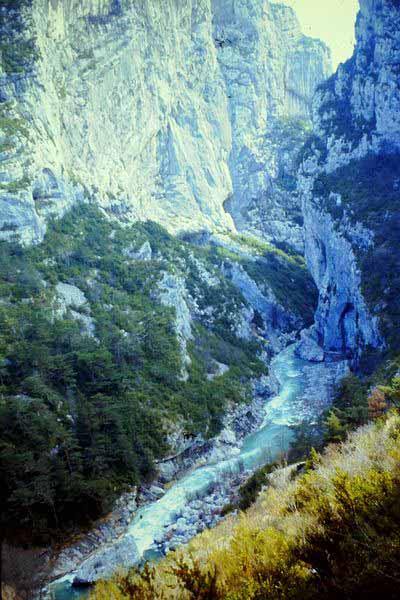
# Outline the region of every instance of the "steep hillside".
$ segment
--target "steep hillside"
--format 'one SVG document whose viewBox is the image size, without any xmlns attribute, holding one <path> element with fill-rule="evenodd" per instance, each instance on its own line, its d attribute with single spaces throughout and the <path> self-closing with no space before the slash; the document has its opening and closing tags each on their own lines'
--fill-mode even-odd
<svg viewBox="0 0 400 600">
<path fill-rule="evenodd" d="M 268 357 L 303 327 L 311 323 L 316 298 L 315 290 L 302 259 L 247 240 L 218 242 L 200 248 L 172 237 L 161 226 L 148 222 L 123 229 L 118 222 L 109 222 L 98 209 L 86 205 L 78 208 L 50 226 L 42 244 L 23 250 L 18 244 L 0 243 L 0 373 L 1 377 L 0 426 L 2 528 L 15 538 L 17 530 L 32 539 L 46 540 L 78 522 L 82 524 L 108 510 L 117 493 L 149 480 L 156 475 L 155 459 L 180 451 L 192 439 L 200 447 L 221 431 L 227 411 L 232 421 L 239 406 L 257 398 L 256 380 L 261 390 Z M 257 414 L 237 426 L 239 438 L 257 423 Z M 235 437 L 226 445 L 227 451 L 235 444 Z"/>
</svg>

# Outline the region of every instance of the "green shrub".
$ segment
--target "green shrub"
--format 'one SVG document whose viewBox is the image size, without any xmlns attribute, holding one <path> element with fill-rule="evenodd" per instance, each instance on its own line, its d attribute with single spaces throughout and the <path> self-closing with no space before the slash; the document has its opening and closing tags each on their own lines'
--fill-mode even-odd
<svg viewBox="0 0 400 600">
<path fill-rule="evenodd" d="M 109 582 L 99 582 L 91 595 L 91 600 L 104 600 L 111 597 L 116 600 L 141 599 L 185 600 L 199 597 L 217 600 L 310 600 L 346 598 L 397 598 L 400 575 L 400 472 L 400 418 L 392 413 L 387 420 L 354 433 L 346 444 L 330 447 L 325 455 L 319 456 L 314 451 L 308 472 L 295 479 L 276 478 L 250 509 L 236 517 L 229 517 L 212 530 L 204 532 L 185 547 L 170 554 L 142 577 L 139 572 L 116 576 Z M 131 580 L 136 586 L 127 587 Z"/>
</svg>

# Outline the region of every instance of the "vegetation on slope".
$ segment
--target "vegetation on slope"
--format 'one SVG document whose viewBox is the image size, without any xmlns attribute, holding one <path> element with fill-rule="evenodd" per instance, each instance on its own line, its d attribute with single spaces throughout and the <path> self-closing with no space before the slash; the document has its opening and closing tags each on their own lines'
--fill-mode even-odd
<svg viewBox="0 0 400 600">
<path fill-rule="evenodd" d="M 309 326 L 313 323 L 318 297 L 317 289 L 308 271 L 304 257 L 296 253 L 288 247 L 284 250 L 253 236 L 241 234 L 231 236 L 232 241 L 236 244 L 239 250 L 237 254 L 232 250 L 236 247 L 228 249 L 218 246 L 214 250 L 215 255 L 222 259 L 226 258 L 231 259 L 240 264 L 251 278 L 255 281 L 261 290 L 266 284 L 280 305 L 289 312 L 302 316 L 305 326 Z"/>
<path fill-rule="evenodd" d="M 336 442 L 344 440 L 349 432 L 360 426 L 367 424 L 370 420 L 381 417 L 393 409 L 400 409 L 400 355 L 382 363 L 371 376 L 367 377 L 358 376 L 351 374 L 343 379 L 340 383 L 332 406 L 325 416 L 325 442 Z"/>
<path fill-rule="evenodd" d="M 157 283 L 165 267 L 165 260 L 129 261 L 122 254 L 123 247 L 148 236 L 156 250 L 157 243 L 163 246 L 164 256 L 173 251 L 174 242 L 162 229 L 150 224 L 124 231 L 120 229 L 111 240 L 112 226 L 94 209 L 82 208 L 55 224 L 40 247 L 28 250 L 2 243 L 0 250 L 1 291 L 0 320 L 1 391 L 0 408 L 1 493 L 3 526 L 12 532 L 21 527 L 41 535 L 77 520 L 84 522 L 107 509 L 115 495 L 126 486 L 140 483 L 154 474 L 153 459 L 166 452 L 164 425 L 170 420 L 181 420 L 187 431 L 212 435 L 218 431 L 222 412 L 228 401 L 242 401 L 245 381 L 262 370 L 255 356 L 256 349 L 227 333 L 223 345 L 230 349 L 232 370 L 220 378 L 208 382 L 203 361 L 194 354 L 189 379 L 186 383 L 180 380 L 181 358 L 173 324 L 173 310 L 160 304 L 155 295 Z M 95 324 L 95 335 L 90 337 L 70 310 L 63 316 L 57 315 L 54 285 L 59 281 L 76 285 L 88 297 L 88 306 L 82 309 L 90 314 Z M 221 302 L 221 319 L 224 312 Z"/>
<path fill-rule="evenodd" d="M 293 480 L 289 470 L 278 472 L 252 508 L 238 517 L 229 517 L 215 529 L 203 533 L 185 547 L 170 555 L 155 568 L 149 567 L 141 574 L 134 571 L 116 576 L 112 581 L 99 583 L 91 596 L 92 600 L 158 599 L 213 599 L 217 600 L 284 599 L 298 600 L 352 598 L 374 599 L 378 597 L 397 599 L 400 579 L 400 416 L 391 413 L 387 419 L 365 427 L 351 434 L 347 442 L 340 445 L 331 445 L 323 456 L 314 455 L 305 474 Z"/>
<path fill-rule="evenodd" d="M 5 74 L 12 75 L 25 73 L 31 69 L 35 61 L 39 58 L 39 54 L 35 39 L 31 37 L 29 29 L 32 19 L 29 9 L 32 4 L 32 0 L 1 0 L 0 5 L 0 30 L 1 34 L 0 49 L 0 64 Z"/>
<path fill-rule="evenodd" d="M 196 248 L 169 235 L 162 227 L 150 222 L 124 228 L 105 219 L 101 212 L 91 206 L 81 206 L 50 227 L 43 244 L 26 250 L 15 244 L 0 243 L 0 496 L 3 530 L 15 540 L 19 532 L 40 543 L 78 523 L 86 523 L 108 509 L 116 495 L 129 486 L 148 480 L 155 474 L 154 460 L 169 451 L 165 442 L 167 430 L 176 425 L 187 435 L 202 433 L 206 438 L 215 435 L 221 428 L 222 416 L 228 404 L 247 400 L 250 380 L 262 374 L 266 368 L 257 357 L 261 343 L 239 339 L 236 334 L 237 317 L 245 303 L 241 295 L 220 272 L 222 258 L 211 248 Z M 191 360 L 186 381 L 182 381 L 182 355 L 176 335 L 174 309 L 160 304 L 159 284 L 166 272 L 183 278 L 190 302 L 195 306 L 192 326 L 193 340 L 187 344 Z M 60 282 L 76 286 L 88 300 L 83 306 L 70 306 L 60 313 L 56 286 Z M 132 258 L 145 242 L 151 243 L 152 255 L 148 260 Z M 230 367 L 222 376 L 210 378 L 217 361 Z M 283 268 L 274 275 L 284 281 L 286 273 Z"/>
<path fill-rule="evenodd" d="M 340 92 L 337 91 L 338 74 L 336 73 L 320 84 L 317 89 L 318 99 L 318 114 L 319 118 L 318 127 L 318 135 L 311 135 L 301 154 L 301 161 L 311 156 L 315 156 L 315 150 L 318 150 L 317 156 L 322 164 L 327 159 L 327 148 L 326 141 L 333 134 L 336 139 L 340 139 L 349 146 L 357 146 L 361 141 L 363 137 L 370 137 L 376 129 L 376 121 L 375 116 L 369 119 L 365 118 L 361 113 L 357 115 L 352 103 L 353 85 L 357 60 L 355 54 L 341 66 L 343 74 L 341 81 Z M 372 62 L 373 56 L 368 57 Z"/>
</svg>

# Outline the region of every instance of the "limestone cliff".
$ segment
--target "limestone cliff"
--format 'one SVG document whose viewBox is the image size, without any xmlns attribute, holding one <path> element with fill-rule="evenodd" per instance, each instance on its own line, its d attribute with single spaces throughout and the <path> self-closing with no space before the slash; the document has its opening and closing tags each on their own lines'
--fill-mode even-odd
<svg viewBox="0 0 400 600">
<path fill-rule="evenodd" d="M 293 238 L 294 245 L 302 246 L 300 229 L 283 212 L 298 211 L 298 205 L 282 209 L 273 198 L 274 181 L 284 176 L 280 165 L 287 155 L 271 143 L 276 118 L 306 118 L 314 88 L 327 74 L 328 51 L 321 43 L 303 37 L 293 11 L 265 0 L 164 0 L 139 0 L 93 0 L 83 3 L 76 0 L 6 0 L 0 10 L 1 45 L 0 96 L 1 187 L 0 236 L 8 240 L 16 231 L 26 243 L 42 239 L 48 217 L 61 214 L 77 200 L 90 199 L 123 221 L 153 218 L 174 232 L 199 229 L 225 230 L 234 229 L 232 218 L 224 209 L 225 200 L 232 198 L 232 211 L 241 226 L 247 227 L 248 219 L 241 223 L 242 206 L 261 199 L 272 223 L 264 228 L 268 237 L 274 238 L 276 231 Z"/>
<path fill-rule="evenodd" d="M 310 139 L 305 151 L 300 187 L 302 192 L 307 261 L 320 292 L 319 305 L 316 316 L 316 336 L 327 352 L 345 352 L 358 361 L 363 350 L 380 349 L 387 343 L 392 346 L 398 330 L 399 240 L 400 205 L 399 198 L 400 102 L 399 72 L 400 44 L 400 3 L 396 0 L 361 0 L 356 29 L 357 39 L 354 56 L 338 69 L 337 73 L 319 88 L 314 103 L 314 122 L 315 136 Z"/>
<path fill-rule="evenodd" d="M 211 31 L 210 8 L 207 2 L 186 2 L 147 0 L 137 3 L 106 0 L 89 2 L 36 0 L 21 10 L 25 20 L 25 35 L 32 36 L 36 53 L 32 72 L 8 76 L 6 87 L 7 98 L 15 104 L 8 110 L 19 112 L 27 133 L 22 154 L 12 161 L 14 170 L 7 164 L 10 182 L 6 203 L 10 208 L 1 216 L 8 222 L 15 203 L 14 181 L 18 178 L 24 191 L 17 190 L 24 200 L 21 218 L 30 219 L 40 233 L 42 219 L 50 209 L 59 212 L 65 201 L 84 193 L 121 218 L 131 220 L 149 218 L 164 222 L 174 229 L 214 224 L 228 227 L 232 225 L 221 204 L 230 192 L 231 184 L 226 161 L 230 146 L 230 131 L 223 80 L 220 76 Z M 22 157 L 30 163 L 22 168 Z"/>
<path fill-rule="evenodd" d="M 322 42 L 303 36 L 295 13 L 285 5 L 260 2 L 225 0 L 214 0 L 214 34 L 218 50 L 218 59 L 227 88 L 232 135 L 232 150 L 229 161 L 233 185 L 232 195 L 227 205 L 239 229 L 252 231 L 273 241 L 288 242 L 299 250 L 303 248 L 302 223 L 300 205 L 296 192 L 297 152 L 306 138 L 311 112 L 311 103 L 316 87 L 331 74 L 330 52 Z"/>
</svg>

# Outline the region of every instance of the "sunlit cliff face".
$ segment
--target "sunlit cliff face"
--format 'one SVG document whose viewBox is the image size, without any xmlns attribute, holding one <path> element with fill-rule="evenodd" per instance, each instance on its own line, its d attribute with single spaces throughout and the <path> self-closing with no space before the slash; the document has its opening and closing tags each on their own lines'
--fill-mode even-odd
<svg viewBox="0 0 400 600">
<path fill-rule="evenodd" d="M 322 39 L 330 48 L 332 52 L 332 59 L 334 67 L 350 58 L 353 52 L 355 40 L 354 29 L 355 21 L 359 6 L 359 0 L 279 0 L 293 8 L 296 12 L 303 30 L 305 34 Z"/>
<path fill-rule="evenodd" d="M 314 88 L 329 72 L 329 52 L 323 44 L 303 37 L 296 17 L 290 9 L 262 0 L 235 0 L 222 0 L 185 2 L 150 0 L 138 3 L 93 0 L 89 3 L 38 0 L 27 14 L 21 34 L 15 27 L 15 15 L 8 18 L 8 37 L 23 48 L 19 36 L 35 42 L 33 51 L 20 56 L 23 67 L 16 78 L 11 71 L 4 87 L 8 99 L 7 118 L 18 119 L 6 156 L 7 178 L 1 187 L 0 220 L 1 237 L 7 239 L 17 230 L 26 242 L 42 238 L 48 214 L 59 215 L 76 200 L 86 195 L 124 221 L 152 218 L 175 232 L 186 230 L 233 230 L 233 218 L 225 211 L 225 202 L 234 195 L 256 197 L 268 190 L 270 167 L 266 167 L 264 139 L 272 116 L 303 116 L 308 110 Z"/>
</svg>

